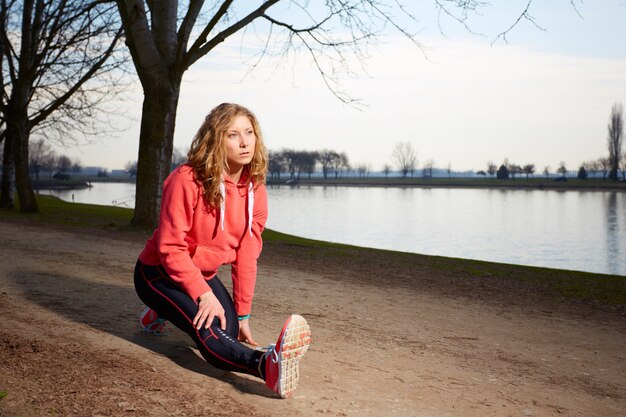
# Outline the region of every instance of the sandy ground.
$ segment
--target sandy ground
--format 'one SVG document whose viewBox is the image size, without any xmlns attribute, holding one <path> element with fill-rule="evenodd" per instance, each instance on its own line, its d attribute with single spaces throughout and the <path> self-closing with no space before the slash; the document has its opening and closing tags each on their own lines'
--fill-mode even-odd
<svg viewBox="0 0 626 417">
<path fill-rule="evenodd" d="M 308 319 L 313 333 L 313 344 L 302 362 L 300 387 L 292 400 L 280 400 L 255 378 L 215 370 L 200 358 L 187 336 L 170 326 L 170 335 L 162 337 L 141 333 L 136 318 L 142 307 L 132 287 L 132 268 L 144 241 L 134 236 L 111 232 L 85 233 L 0 220 L 0 390 L 9 394 L 0 400 L 0 416 L 271 416 L 319 416 L 624 416 L 626 408 L 626 319 L 623 310 L 580 304 L 553 305 L 529 292 L 525 301 L 517 294 L 502 296 L 508 288 L 486 287 L 474 291 L 443 276 L 425 276 L 421 271 L 390 268 L 381 261 L 364 273 L 359 265 L 314 263 L 290 248 L 267 245 L 261 260 L 252 324 L 255 338 L 265 345 L 273 342 L 286 316 L 297 311 Z"/>
</svg>

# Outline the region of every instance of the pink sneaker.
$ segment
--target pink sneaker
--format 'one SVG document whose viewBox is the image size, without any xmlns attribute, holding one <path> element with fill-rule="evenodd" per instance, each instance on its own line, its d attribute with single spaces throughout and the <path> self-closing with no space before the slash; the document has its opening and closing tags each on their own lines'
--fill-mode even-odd
<svg viewBox="0 0 626 417">
<path fill-rule="evenodd" d="M 140 326 L 144 332 L 152 333 L 156 335 L 166 335 L 168 331 L 164 330 L 166 322 L 165 319 L 159 318 L 157 312 L 149 307 L 145 307 L 145 309 L 140 313 L 139 318 Z"/>
<path fill-rule="evenodd" d="M 271 346 L 266 354 L 266 362 L 265 366 L 266 384 L 269 388 L 276 392 L 281 398 L 288 398 L 292 396 L 298 384 L 299 378 L 299 361 L 308 349 L 311 342 L 311 333 L 308 325 L 306 321 L 302 316 L 293 314 L 287 319 L 275 345 Z"/>
</svg>

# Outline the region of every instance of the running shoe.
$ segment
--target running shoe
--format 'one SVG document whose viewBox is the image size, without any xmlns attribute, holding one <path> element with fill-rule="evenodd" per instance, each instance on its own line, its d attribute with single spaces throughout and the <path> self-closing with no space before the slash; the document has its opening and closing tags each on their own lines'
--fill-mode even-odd
<svg viewBox="0 0 626 417">
<path fill-rule="evenodd" d="M 140 313 L 139 318 L 140 326 L 144 332 L 152 333 L 156 335 L 165 335 L 168 333 L 165 329 L 166 320 L 158 317 L 158 313 L 154 310 L 148 307 L 144 307 L 146 308 Z"/>
<path fill-rule="evenodd" d="M 299 382 L 299 361 L 308 349 L 311 342 L 311 333 L 308 325 L 306 321 L 302 316 L 293 314 L 287 319 L 275 345 L 270 346 L 266 354 L 265 374 L 266 376 L 266 385 L 275 392 L 282 398 L 288 398 L 292 396 Z"/>
</svg>

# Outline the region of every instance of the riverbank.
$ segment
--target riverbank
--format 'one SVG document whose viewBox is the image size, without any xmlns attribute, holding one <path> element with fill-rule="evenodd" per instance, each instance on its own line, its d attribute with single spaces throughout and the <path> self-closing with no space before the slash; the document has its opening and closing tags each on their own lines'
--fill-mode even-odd
<svg viewBox="0 0 626 417">
<path fill-rule="evenodd" d="M 42 214 L 25 216 L 2 212 L 0 216 L 0 315 L 0 394 L 2 416 L 42 415 L 133 416 L 195 416 L 218 415 L 363 416 L 580 416 L 620 416 L 626 407 L 626 318 L 624 308 L 624 278 L 373 250 L 303 239 L 266 231 L 251 324 L 255 338 L 262 344 L 272 343 L 286 315 L 296 312 L 305 315 L 313 330 L 313 345 L 302 363 L 300 387 L 292 400 L 280 401 L 255 378 L 214 370 L 200 358 L 186 335 L 173 328 L 164 338 L 138 332 L 136 316 L 141 307 L 132 287 L 132 268 L 148 233 L 126 229 L 131 210 L 65 203 L 46 198 L 41 200 Z M 583 296 L 580 288 L 595 288 Z M 220 275 L 229 283 L 227 269 Z"/>
<path fill-rule="evenodd" d="M 366 187 L 412 187 L 435 188 L 470 188 L 548 190 L 605 191 L 626 191 L 626 181 L 611 181 L 600 179 L 581 180 L 576 178 L 568 178 L 564 181 L 553 178 L 522 178 L 502 180 L 485 178 L 443 178 L 439 177 L 433 178 L 396 178 L 346 178 L 342 177 L 325 179 L 317 178 L 311 179 L 303 178 L 291 180 L 284 176 L 281 180 L 268 178 L 268 185 L 281 186 L 343 186 Z"/>
</svg>

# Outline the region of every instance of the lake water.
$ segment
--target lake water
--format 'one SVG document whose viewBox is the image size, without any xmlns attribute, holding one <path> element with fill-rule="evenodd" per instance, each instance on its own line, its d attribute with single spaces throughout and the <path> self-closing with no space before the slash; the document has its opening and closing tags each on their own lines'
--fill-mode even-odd
<svg viewBox="0 0 626 417">
<path fill-rule="evenodd" d="M 426 254 L 613 274 L 626 275 L 626 193 L 609 191 L 557 191 L 485 189 L 332 187 L 282 187 L 268 187 L 270 210 L 267 226 L 277 231 L 315 239 L 379 248 Z M 43 191 L 69 201 L 89 203 L 133 207 L 134 184 L 116 183 L 95 183 L 93 188 L 83 190 Z"/>
</svg>

